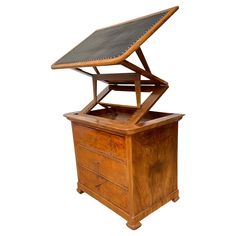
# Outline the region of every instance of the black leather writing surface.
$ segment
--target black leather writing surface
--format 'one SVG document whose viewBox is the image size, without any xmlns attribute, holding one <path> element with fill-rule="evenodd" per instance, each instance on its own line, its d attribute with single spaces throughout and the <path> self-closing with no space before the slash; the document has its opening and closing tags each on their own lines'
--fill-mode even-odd
<svg viewBox="0 0 236 236">
<path fill-rule="evenodd" d="M 98 30 L 93 33 L 87 38 L 79 44 L 55 63 L 55 65 L 91 61 L 116 58 L 124 53 L 144 35 L 150 28 L 164 17 L 168 12 L 167 10 L 155 14 L 132 21 L 106 28 Z"/>
</svg>

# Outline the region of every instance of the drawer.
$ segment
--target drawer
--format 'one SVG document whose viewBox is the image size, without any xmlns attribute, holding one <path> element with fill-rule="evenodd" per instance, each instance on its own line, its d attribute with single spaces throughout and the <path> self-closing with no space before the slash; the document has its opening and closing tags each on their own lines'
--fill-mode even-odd
<svg viewBox="0 0 236 236">
<path fill-rule="evenodd" d="M 103 176 L 112 182 L 126 187 L 128 186 L 127 167 L 126 165 L 119 161 L 114 160 L 92 151 L 88 150 L 87 148 L 77 144 L 76 149 L 76 154 L 77 164 L 86 167 L 91 170 Z"/>
<path fill-rule="evenodd" d="M 75 124 L 73 124 L 73 133 L 75 145 L 80 144 L 94 149 L 102 152 L 115 158 L 122 159 L 120 160 L 126 161 L 125 158 L 125 141 L 124 137 L 112 134 L 94 129 L 82 126 Z"/>
<path fill-rule="evenodd" d="M 107 200 L 115 205 L 120 208 L 128 212 L 128 192 L 120 187 L 114 184 L 102 177 L 97 175 L 94 173 L 80 166 L 79 167 L 79 182 L 90 189 L 91 190 Z"/>
</svg>

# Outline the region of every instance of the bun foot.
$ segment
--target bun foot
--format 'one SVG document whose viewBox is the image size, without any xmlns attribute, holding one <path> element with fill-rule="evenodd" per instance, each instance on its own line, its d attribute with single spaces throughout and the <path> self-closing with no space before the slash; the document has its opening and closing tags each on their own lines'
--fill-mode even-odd
<svg viewBox="0 0 236 236">
<path fill-rule="evenodd" d="M 83 192 L 79 186 L 79 183 L 77 183 L 77 192 L 80 194 L 84 193 L 84 190 Z"/>
<path fill-rule="evenodd" d="M 174 202 L 176 202 L 180 199 L 179 196 L 177 196 L 171 200 Z"/>
<path fill-rule="evenodd" d="M 128 227 L 133 230 L 135 230 L 140 227 L 141 227 L 141 223 L 139 222 L 132 223 L 128 222 L 126 223 L 127 227 Z"/>
<path fill-rule="evenodd" d="M 84 193 L 84 191 L 82 191 L 82 190 L 77 188 L 77 192 L 80 194 Z"/>
</svg>

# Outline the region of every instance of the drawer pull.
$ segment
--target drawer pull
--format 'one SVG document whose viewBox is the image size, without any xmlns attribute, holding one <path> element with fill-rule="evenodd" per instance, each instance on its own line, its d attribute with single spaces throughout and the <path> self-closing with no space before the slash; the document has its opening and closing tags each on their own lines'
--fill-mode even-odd
<svg viewBox="0 0 236 236">
<path fill-rule="evenodd" d="M 95 162 L 95 167 L 97 171 L 98 174 L 100 174 L 100 169 L 99 171 L 100 167 L 100 162 L 98 161 Z"/>
<path fill-rule="evenodd" d="M 104 181 L 103 182 L 96 185 L 94 186 L 97 188 L 98 188 L 102 185 L 108 181 L 104 179 Z"/>
</svg>

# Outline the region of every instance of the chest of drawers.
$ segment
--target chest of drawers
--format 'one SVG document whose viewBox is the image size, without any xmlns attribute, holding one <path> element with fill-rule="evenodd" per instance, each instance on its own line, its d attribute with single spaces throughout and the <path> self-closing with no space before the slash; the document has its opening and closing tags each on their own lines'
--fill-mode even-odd
<svg viewBox="0 0 236 236">
<path fill-rule="evenodd" d="M 65 115 L 72 120 L 72 126 L 76 158 L 78 178 L 78 186 L 77 191 L 81 193 L 85 192 L 92 196 L 99 201 L 120 215 L 128 221 L 127 225 L 132 229 L 136 229 L 141 225 L 139 221 L 155 210 L 171 200 L 176 201 L 178 198 L 177 175 L 177 147 L 178 121 L 183 115 L 166 114 L 166 115 L 156 119 L 155 123 L 150 123 L 149 127 L 145 126 L 134 130 L 120 130 L 112 131 L 103 127 L 95 126 L 91 122 L 90 126 L 83 122 L 73 121 L 73 113 Z"/>
</svg>

